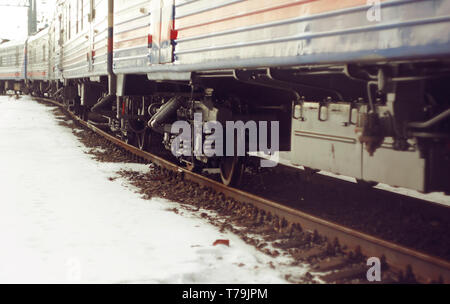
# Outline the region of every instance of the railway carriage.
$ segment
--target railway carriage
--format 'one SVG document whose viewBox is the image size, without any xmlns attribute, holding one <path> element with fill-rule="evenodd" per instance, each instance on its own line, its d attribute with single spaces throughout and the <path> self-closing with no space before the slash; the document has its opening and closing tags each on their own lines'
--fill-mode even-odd
<svg viewBox="0 0 450 304">
<path fill-rule="evenodd" d="M 24 87 L 24 74 L 26 73 L 25 50 L 25 41 L 11 41 L 1 44 L 0 45 L 0 93 L 4 93 L 9 90 L 22 91 Z"/>
<path fill-rule="evenodd" d="M 59 7 L 60 14 L 56 17 L 61 19 L 61 26 L 62 34 L 59 41 L 63 76 L 64 79 L 80 79 L 88 77 L 98 77 L 108 75 L 107 55 L 108 33 L 108 0 L 89 1 L 73 0 L 66 0 L 59 3 Z"/>
<path fill-rule="evenodd" d="M 126 104 L 126 120 L 136 127 L 143 118 L 144 108 L 155 109 L 132 95 L 151 94 L 159 103 L 174 102 L 163 90 L 178 91 L 180 96 L 192 90 L 202 97 L 191 98 L 184 109 L 195 108 L 214 121 L 220 112 L 231 114 L 232 120 L 275 120 L 280 122 L 281 157 L 290 165 L 306 167 L 354 177 L 361 181 L 374 181 L 426 191 L 449 190 L 449 158 L 448 91 L 443 84 L 448 80 L 450 45 L 450 2 L 437 0 L 421 1 L 408 0 L 382 1 L 380 6 L 361 0 L 330 1 L 254 0 L 243 1 L 221 0 L 210 1 L 202 0 L 194 1 L 163 1 L 116 1 L 113 70 L 117 77 L 117 94 L 120 104 Z M 239 159 L 223 158 L 224 167 L 233 168 L 222 174 L 226 183 L 235 183 L 242 171 Z M 193 117 L 179 115 L 183 106 L 178 105 L 171 114 L 178 119 L 192 121 Z M 121 122 L 122 133 L 145 134 Z M 205 158 L 201 156 L 189 162 L 205 162 Z M 208 104 L 211 97 L 215 105 L 211 108 Z M 166 139 L 172 135 L 165 132 Z M 150 87 L 154 91 L 143 90 Z"/>
<path fill-rule="evenodd" d="M 449 89 L 446 85 L 450 78 L 450 2 L 443 0 L 385 0 L 380 1 L 352 0 L 165 0 L 158 1 L 126 0 L 60 0 L 57 5 L 55 16 L 49 31 L 51 89 L 43 93 L 66 100 L 67 106 L 85 119 L 104 127 L 128 142 L 147 150 L 172 150 L 179 134 L 170 128 L 179 120 L 194 125 L 196 114 L 202 114 L 203 122 L 247 122 L 241 133 L 247 143 L 246 154 L 263 156 L 259 147 L 248 147 L 251 140 L 264 132 L 264 122 L 279 123 L 279 154 L 285 164 L 313 171 L 322 170 L 353 177 L 360 181 L 385 183 L 426 192 L 450 190 L 450 130 Z M 219 167 L 224 184 L 238 185 L 248 161 L 248 156 L 211 156 L 202 151 L 178 158 L 192 170 Z M 256 135 L 248 128 L 253 122 L 257 129 Z M 224 150 L 235 143 L 226 141 Z M 225 135 L 236 132 L 227 130 Z"/>
<path fill-rule="evenodd" d="M 27 86 L 30 92 L 35 95 L 42 95 L 42 92 L 46 91 L 49 85 L 50 67 L 50 59 L 49 31 L 48 28 L 31 37 L 27 41 L 27 71 L 26 76 Z"/>
</svg>

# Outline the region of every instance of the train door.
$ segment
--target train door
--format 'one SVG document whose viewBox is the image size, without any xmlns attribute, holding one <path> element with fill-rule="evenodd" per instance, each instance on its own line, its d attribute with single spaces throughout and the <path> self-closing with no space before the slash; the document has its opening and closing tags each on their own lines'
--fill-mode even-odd
<svg viewBox="0 0 450 304">
<path fill-rule="evenodd" d="M 96 18 L 95 0 L 90 0 L 89 7 L 89 13 L 88 17 L 89 25 L 89 40 L 87 53 L 88 67 L 89 72 L 93 71 L 94 52 L 95 32 L 95 16 Z"/>
<path fill-rule="evenodd" d="M 151 34 L 149 38 L 151 44 L 150 55 L 150 62 L 153 64 L 172 63 L 173 59 L 173 40 L 175 39 L 174 22 L 174 0 L 157 0 L 155 1 L 151 1 L 151 19 L 150 32 Z"/>
</svg>

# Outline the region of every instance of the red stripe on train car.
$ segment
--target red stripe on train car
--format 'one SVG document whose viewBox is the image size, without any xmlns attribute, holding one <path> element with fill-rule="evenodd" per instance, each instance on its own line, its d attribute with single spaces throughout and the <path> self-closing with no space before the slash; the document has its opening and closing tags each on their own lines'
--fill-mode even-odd
<svg viewBox="0 0 450 304">
<path fill-rule="evenodd" d="M 148 48 L 152 48 L 153 41 L 153 37 L 150 33 L 148 36 Z"/>
</svg>

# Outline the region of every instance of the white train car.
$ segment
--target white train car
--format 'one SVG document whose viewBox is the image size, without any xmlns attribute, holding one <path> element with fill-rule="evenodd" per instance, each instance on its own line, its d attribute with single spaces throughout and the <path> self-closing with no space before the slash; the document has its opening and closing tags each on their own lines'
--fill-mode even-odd
<svg viewBox="0 0 450 304">
<path fill-rule="evenodd" d="M 329 1 L 279 0 L 176 0 L 148 1 L 134 0 L 130 1 L 115 1 L 114 16 L 114 49 L 113 70 L 117 77 L 117 93 L 120 105 L 126 110 L 133 107 L 133 95 L 143 95 L 160 90 L 161 83 L 169 84 L 166 88 L 185 93 L 188 86 L 208 89 L 225 98 L 233 95 L 253 111 L 246 119 L 270 117 L 280 122 L 282 156 L 291 166 L 301 166 L 354 177 L 359 180 L 379 182 L 425 191 L 449 188 L 445 181 L 449 178 L 446 151 L 448 137 L 418 123 L 429 119 L 447 130 L 444 122 L 449 113 L 444 94 L 435 75 L 445 76 L 446 59 L 450 54 L 450 38 L 447 34 L 450 29 L 450 3 L 443 0 L 385 0 L 379 5 L 362 0 Z M 435 121 L 424 111 L 432 95 L 437 104 Z M 134 105 L 135 111 L 142 111 L 142 106 Z M 153 82 L 147 83 L 144 74 Z M 236 118 L 243 115 L 235 112 Z"/>
<path fill-rule="evenodd" d="M 92 122 L 107 126 L 114 134 L 146 150 L 157 140 L 158 149 L 170 149 L 177 135 L 169 129 L 173 123 L 180 120 L 193 124 L 195 114 L 202 114 L 205 121 L 237 121 L 254 122 L 261 133 L 260 123 L 269 122 L 279 123 L 279 152 L 289 165 L 327 171 L 369 182 L 379 182 L 424 191 L 450 191 L 450 157 L 449 88 L 445 85 L 450 79 L 450 2 L 446 0 L 387 0 L 369 4 L 364 0 L 158 0 L 59 0 L 57 4 L 54 18 L 48 32 L 49 65 L 48 76 L 53 84 L 47 94 L 65 101 L 68 107 Z M 238 184 L 248 157 L 207 156 L 202 153 L 179 158 L 190 168 L 221 168 L 223 182 L 230 185 Z M 7 60 L 0 67 L 0 82 L 19 84 L 26 71 L 26 58 L 20 58 L 18 49 L 0 45 L 0 52 Z M 45 58 L 34 59 L 44 46 L 34 46 L 35 41 L 44 41 L 44 32 L 30 39 L 30 81 L 44 81 L 40 64 L 45 65 Z"/>
<path fill-rule="evenodd" d="M 25 41 L 11 41 L 1 44 L 0 45 L 0 93 L 4 93 L 9 90 L 20 91 L 24 90 L 24 84 L 26 69 L 25 44 Z"/>
<path fill-rule="evenodd" d="M 55 17 L 56 29 L 56 33 L 61 32 L 59 39 L 55 36 L 59 45 L 57 54 L 60 58 L 61 65 L 60 68 L 62 79 L 79 79 L 89 77 L 98 77 L 108 75 L 107 56 L 108 34 L 108 0 L 87 1 L 75 0 L 58 1 L 58 13 Z"/>
<path fill-rule="evenodd" d="M 42 93 L 48 90 L 50 77 L 50 54 L 49 33 L 49 29 L 47 28 L 28 38 L 27 43 L 27 72 L 26 74 L 27 86 L 30 92 L 34 95 L 42 95 Z"/>
</svg>

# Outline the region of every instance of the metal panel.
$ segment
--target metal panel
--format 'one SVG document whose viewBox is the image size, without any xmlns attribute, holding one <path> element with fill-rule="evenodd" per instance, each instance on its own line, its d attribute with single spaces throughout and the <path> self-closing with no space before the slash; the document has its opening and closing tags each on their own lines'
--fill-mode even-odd
<svg viewBox="0 0 450 304">
<path fill-rule="evenodd" d="M 24 73 L 25 67 L 24 63 L 25 59 L 24 53 L 25 47 L 25 42 L 8 42 L 0 45 L 0 80 L 20 80 L 24 79 Z"/>
<path fill-rule="evenodd" d="M 161 37 L 160 48 L 161 46 L 160 54 L 160 58 L 159 63 L 169 63 L 173 61 L 173 48 L 172 39 L 175 38 L 174 25 L 174 0 L 162 0 L 161 17 Z"/>
<path fill-rule="evenodd" d="M 233 4 L 234 3 L 246 1 L 247 0 L 197 0 L 193 1 L 189 0 L 175 0 L 175 4 L 176 8 L 177 18 L 181 18 L 202 12 L 208 11 L 208 10 L 221 8 L 227 5 Z"/>
<path fill-rule="evenodd" d="M 49 38 L 48 34 L 49 30 L 47 28 L 34 36 L 30 37 L 27 44 L 28 56 L 27 79 L 32 80 L 48 80 L 49 66 Z"/>
<path fill-rule="evenodd" d="M 174 26 L 174 0 L 160 0 L 156 1 L 151 1 L 151 23 L 150 27 L 152 47 L 150 51 L 150 64 L 167 63 L 172 62 L 173 54 L 172 38 Z"/>
<path fill-rule="evenodd" d="M 370 181 L 381 181 L 386 184 L 413 189 L 420 191 L 425 191 L 425 176 L 426 168 L 425 159 L 421 158 L 419 150 L 403 152 L 405 151 L 394 151 L 392 146 L 388 138 L 381 148 L 377 150 L 373 156 L 370 156 L 367 151 L 364 151 L 363 156 L 363 179 Z"/>
<path fill-rule="evenodd" d="M 285 0 L 263 1 L 248 0 L 241 1 L 217 8 L 209 7 L 203 1 L 187 2 L 180 7 L 190 14 L 180 16 L 177 11 L 176 28 L 179 32 L 179 38 L 176 42 L 175 57 L 177 64 L 200 64 L 215 63 L 219 66 L 220 62 L 258 60 L 263 64 L 277 58 L 288 58 L 297 64 L 312 63 L 337 62 L 343 59 L 356 61 L 375 60 L 385 57 L 390 58 L 407 58 L 425 53 L 429 56 L 442 55 L 445 50 L 449 54 L 450 36 L 441 34 L 450 32 L 450 2 L 443 0 L 400 0 L 383 1 L 381 22 L 371 22 L 367 17 L 367 13 L 370 8 L 365 1 L 356 0 L 334 1 L 289 1 Z M 204 7 L 199 7 L 197 14 L 188 7 L 204 3 Z"/>
<path fill-rule="evenodd" d="M 150 64 L 158 64 L 160 61 L 160 53 L 161 31 L 162 15 L 161 8 L 162 0 L 152 0 L 151 3 L 151 9 L 150 7 L 151 15 L 151 19 L 150 32 L 151 36 L 150 38 L 151 42 L 150 57 Z"/>
<path fill-rule="evenodd" d="M 414 148 L 409 151 L 394 151 L 392 138 L 386 138 L 381 148 L 377 150 L 371 157 L 359 141 L 360 131 L 356 126 L 360 110 L 364 113 L 368 110 L 364 107 L 351 109 L 353 115 L 350 115 L 350 105 L 335 103 L 321 106 L 317 103 L 304 103 L 302 108 L 297 104 L 292 125 L 292 149 L 288 157 L 293 165 L 305 166 L 341 175 L 350 176 L 368 181 L 381 182 L 394 186 L 398 186 L 425 192 L 426 165 L 425 160 L 420 157 L 420 152 Z M 380 113 L 388 111 L 388 107 L 379 107 Z M 412 142 L 410 147 L 417 147 Z M 319 106 L 321 110 L 319 115 Z"/>
<path fill-rule="evenodd" d="M 92 46 L 90 67 L 90 71 L 89 76 L 103 76 L 108 74 L 107 62 L 107 58 L 108 32 L 108 0 L 95 0 L 95 17 L 92 23 L 91 21 L 92 29 Z"/>
<path fill-rule="evenodd" d="M 114 48 L 113 71 L 118 74 L 128 72 L 137 74 L 137 70 L 143 67 L 148 67 L 149 59 L 149 46 L 148 42 L 150 33 L 150 1 L 146 0 L 120 0 L 115 2 L 114 15 Z"/>
<path fill-rule="evenodd" d="M 290 159 L 293 164 L 305 166 L 330 172 L 340 174 L 362 178 L 362 169 L 361 165 L 362 147 L 355 133 L 355 126 L 349 123 L 350 112 L 351 108 L 349 104 L 332 104 L 321 106 L 317 103 L 304 103 L 303 106 L 298 105 L 295 112 L 303 114 L 293 119 L 292 128 L 292 150 Z M 353 113 L 353 117 L 357 117 L 357 113 Z"/>
<path fill-rule="evenodd" d="M 73 79 L 85 77 L 89 76 L 89 65 L 92 59 L 91 52 L 91 29 L 88 23 L 88 18 L 90 1 L 83 1 L 83 25 L 82 29 L 79 22 L 81 18 L 76 9 L 78 4 L 76 0 L 70 0 L 63 2 L 57 12 L 57 16 L 55 21 L 55 52 L 53 61 L 57 62 L 54 73 L 54 77 L 61 80 L 66 79 Z M 61 27 L 61 34 L 58 38 L 58 28 Z M 67 34 L 70 29 L 70 36 Z M 69 25 L 69 17 L 70 19 L 70 28 Z M 77 30 L 77 22 L 79 26 Z"/>
</svg>

